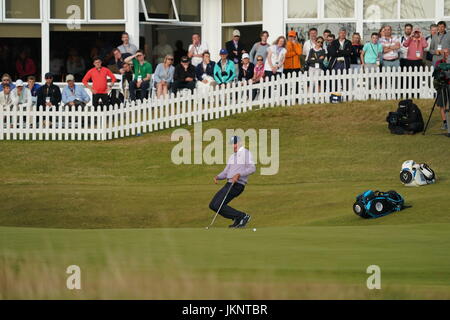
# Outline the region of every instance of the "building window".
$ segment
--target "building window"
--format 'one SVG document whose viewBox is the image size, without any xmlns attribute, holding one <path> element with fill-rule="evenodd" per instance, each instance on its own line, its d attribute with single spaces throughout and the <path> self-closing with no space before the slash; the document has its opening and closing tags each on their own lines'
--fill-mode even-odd
<svg viewBox="0 0 450 320">
<path fill-rule="evenodd" d="M 200 12 L 201 12 L 200 7 L 201 7 L 200 0 L 176 0 L 175 2 L 179 18 L 180 21 L 191 22 L 199 22 L 201 21 Z"/>
<path fill-rule="evenodd" d="M 364 19 L 374 21 L 384 19 L 384 20 L 389 19 L 398 19 L 398 5 L 397 0 L 364 0 Z"/>
<path fill-rule="evenodd" d="M 401 19 L 433 19 L 435 15 L 435 1 L 423 0 L 401 0 Z"/>
<path fill-rule="evenodd" d="M 4 0 L 5 10 L 5 17 L 8 19 L 40 19 L 40 0 Z"/>
<path fill-rule="evenodd" d="M 304 1 L 294 0 L 288 0 L 288 18 L 318 18 L 318 4 L 317 0 Z"/>
<path fill-rule="evenodd" d="M 337 38 L 339 31 L 342 27 L 346 28 L 347 32 L 347 37 L 350 38 L 352 34 L 356 31 L 356 23 L 345 22 L 341 23 L 298 23 L 288 24 L 287 27 L 288 30 L 293 30 L 297 32 L 300 39 L 303 40 L 309 40 L 308 34 L 308 30 L 313 27 L 318 29 L 318 34 L 321 36 L 326 29 L 330 30 Z"/>
<path fill-rule="evenodd" d="M 144 10 L 146 10 L 149 19 L 163 19 L 176 20 L 176 17 L 172 0 L 161 0 L 157 1 L 151 0 L 144 0 L 143 3 Z"/>
<path fill-rule="evenodd" d="M 344 0 L 340 1 L 332 0 L 325 0 L 324 7 L 325 5 L 324 10 L 325 18 L 354 18 L 355 14 L 355 1 L 353 0 Z"/>
<path fill-rule="evenodd" d="M 444 15 L 446 16 L 450 16 L 450 0 L 445 0 L 444 5 Z"/>
<path fill-rule="evenodd" d="M 91 19 L 98 20 L 124 20 L 124 0 L 90 0 Z"/>
<path fill-rule="evenodd" d="M 74 13 L 74 10 L 79 10 L 80 15 L 80 19 L 84 19 L 85 17 L 84 13 L 85 9 L 84 4 L 84 0 L 52 0 L 50 4 L 50 19 L 67 19 L 71 18 Z M 71 7 L 75 6 L 78 8 Z"/>
<path fill-rule="evenodd" d="M 223 23 L 233 23 L 254 22 L 258 22 L 262 21 L 262 0 L 222 0 L 222 19 Z"/>
</svg>

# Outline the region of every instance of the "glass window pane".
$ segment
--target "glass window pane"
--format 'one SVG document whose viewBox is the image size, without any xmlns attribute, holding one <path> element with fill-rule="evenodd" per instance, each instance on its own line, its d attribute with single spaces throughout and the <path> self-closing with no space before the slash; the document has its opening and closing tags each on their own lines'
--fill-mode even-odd
<svg viewBox="0 0 450 320">
<path fill-rule="evenodd" d="M 244 0 L 244 14 L 245 14 L 244 18 L 245 22 L 258 21 L 262 21 L 262 0 Z"/>
<path fill-rule="evenodd" d="M 335 35 L 337 36 L 340 28 L 345 27 L 347 31 L 347 38 L 350 39 L 352 34 L 356 31 L 356 23 L 347 23 L 312 23 L 290 24 L 287 25 L 287 30 L 293 30 L 297 32 L 300 39 L 303 40 L 309 40 L 308 34 L 308 30 L 313 27 L 318 28 L 318 35 L 322 37 L 324 30 L 328 29 Z"/>
<path fill-rule="evenodd" d="M 22 19 L 40 19 L 40 0 L 5 0 L 5 18 Z"/>
<path fill-rule="evenodd" d="M 339 1 L 333 0 L 325 0 L 325 17 L 328 18 L 353 18 L 355 14 L 355 1 L 353 0 L 343 0 Z"/>
<path fill-rule="evenodd" d="M 409 21 L 404 21 L 402 22 L 387 22 L 379 23 L 381 22 L 368 23 L 364 23 L 363 30 L 363 38 L 365 42 L 370 41 L 371 34 L 374 32 L 379 32 L 382 26 L 386 25 L 390 25 L 392 28 L 392 34 L 398 37 L 402 35 L 404 30 L 404 25 Z M 421 28 L 425 35 L 428 35 L 429 31 L 428 31 L 430 26 L 433 22 L 409 22 L 412 24 L 416 27 L 416 26 Z"/>
<path fill-rule="evenodd" d="M 237 22 L 242 22 L 242 4 L 241 0 L 224 0 L 222 1 L 223 9 L 223 21 L 224 23 Z"/>
<path fill-rule="evenodd" d="M 435 14 L 435 1 L 423 0 L 401 0 L 401 19 L 419 19 L 434 18 Z"/>
<path fill-rule="evenodd" d="M 364 0 L 364 19 L 373 21 L 383 19 L 398 19 L 397 8 L 397 4 L 398 6 L 397 0 Z"/>
<path fill-rule="evenodd" d="M 51 0 L 51 8 L 50 15 L 51 19 L 68 19 L 69 17 L 73 18 L 73 16 L 76 12 L 77 9 L 80 14 L 79 19 L 84 19 L 84 0 Z M 71 6 L 76 6 L 79 8 L 71 8 Z M 69 11 L 69 13 L 66 12 Z"/>
<path fill-rule="evenodd" d="M 296 0 L 289 0 L 288 3 L 288 17 L 291 18 L 317 18 L 318 16 L 318 5 L 317 0 L 302 1 Z"/>
<path fill-rule="evenodd" d="M 144 0 L 145 5 L 148 13 L 148 17 L 151 19 L 176 19 L 176 18 L 171 0 L 157 0 L 159 1 L 151 0 Z"/>
<path fill-rule="evenodd" d="M 175 2 L 177 9 L 180 21 L 200 22 L 200 0 L 176 0 Z"/>
<path fill-rule="evenodd" d="M 450 0 L 445 0 L 444 5 L 444 15 L 446 16 L 450 16 Z"/>
<path fill-rule="evenodd" d="M 119 20 L 124 19 L 124 0 L 90 0 L 91 6 L 91 19 L 104 20 Z"/>
</svg>

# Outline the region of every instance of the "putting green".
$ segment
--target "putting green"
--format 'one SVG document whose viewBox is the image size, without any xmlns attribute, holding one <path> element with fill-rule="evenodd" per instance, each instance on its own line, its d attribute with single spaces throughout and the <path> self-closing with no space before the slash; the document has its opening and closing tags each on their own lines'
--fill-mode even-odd
<svg viewBox="0 0 450 320">
<path fill-rule="evenodd" d="M 215 228 L 205 230 L 213 215 L 207 205 L 219 186 L 212 185 L 212 177 L 222 169 L 221 165 L 175 166 L 169 158 L 175 143 L 170 141 L 171 130 L 111 142 L 1 142 L 0 163 L 0 191 L 2 195 L 0 218 L 0 268 L 0 298 L 172 298 L 177 299 L 198 298 L 237 299 L 380 298 L 385 299 L 450 298 L 450 217 L 448 213 L 450 139 L 432 134 L 440 132 L 436 113 L 428 136 L 394 136 L 387 133 L 386 113 L 395 108 L 395 102 L 355 102 L 341 105 L 314 105 L 257 111 L 205 123 L 204 128 L 280 129 L 280 172 L 274 176 L 253 175 L 243 195 L 231 204 L 253 216 L 248 230 L 227 230 L 229 222 L 219 218 Z M 355 196 L 366 189 L 397 190 L 413 208 L 380 219 L 368 221 L 359 218 L 351 212 Z M 404 188 L 399 181 L 399 172 L 402 162 L 410 159 L 428 163 L 438 174 L 438 184 L 421 188 Z M 81 266 L 83 290 L 77 292 L 67 291 L 65 269 L 72 264 Z M 366 268 L 371 265 L 381 266 L 382 290 L 368 290 Z M 418 101 L 425 118 L 431 107 L 431 101 Z"/>
</svg>

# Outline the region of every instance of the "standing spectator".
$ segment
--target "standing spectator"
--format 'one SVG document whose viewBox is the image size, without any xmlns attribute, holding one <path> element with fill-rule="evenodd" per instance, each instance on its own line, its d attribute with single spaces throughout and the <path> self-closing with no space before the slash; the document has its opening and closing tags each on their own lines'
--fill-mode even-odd
<svg viewBox="0 0 450 320">
<path fill-rule="evenodd" d="M 272 78 L 272 76 L 279 75 L 283 73 L 284 68 L 284 64 L 286 56 L 286 38 L 283 36 L 279 36 L 273 44 L 273 45 L 269 47 L 267 57 L 265 64 L 265 73 L 266 77 Z"/>
<path fill-rule="evenodd" d="M 202 44 L 201 40 L 201 36 L 197 33 L 196 33 L 192 35 L 192 43 L 189 47 L 188 52 L 188 56 L 191 60 L 191 63 L 194 68 L 200 64 L 203 60 L 203 53 L 207 51 L 208 51 L 208 47 L 207 43 L 203 42 Z"/>
<path fill-rule="evenodd" d="M 177 40 L 175 44 L 176 49 L 174 53 L 174 66 L 176 66 L 181 63 L 181 58 L 188 55 L 188 53 L 184 48 L 183 42 L 181 40 Z"/>
<path fill-rule="evenodd" d="M 400 64 L 401 68 L 407 67 L 408 65 L 407 59 L 409 50 L 408 49 L 404 44 L 411 36 L 413 28 L 412 24 L 406 24 L 404 28 L 404 33 L 400 39 L 401 46 L 400 51 Z"/>
<path fill-rule="evenodd" d="M 323 49 L 324 42 L 325 42 L 323 37 L 318 37 L 314 46 L 310 51 L 308 54 L 308 59 L 306 64 L 308 69 L 309 73 L 317 73 L 323 70 L 325 70 L 324 62 L 326 58 L 326 52 L 324 48 Z"/>
<path fill-rule="evenodd" d="M 323 40 L 324 38 L 323 49 L 325 49 L 326 51 L 328 43 L 327 40 L 332 33 L 329 29 L 325 29 L 323 33 Z"/>
<path fill-rule="evenodd" d="M 205 91 L 212 87 L 216 85 L 214 78 L 214 74 L 215 62 L 211 61 L 209 52 L 203 52 L 203 62 L 196 67 L 196 77 L 197 81 L 196 84 L 198 89 Z"/>
<path fill-rule="evenodd" d="M 125 61 L 121 52 L 118 48 L 114 48 L 116 49 L 113 49 L 113 57 L 109 63 L 108 65 L 108 69 L 112 70 L 110 71 L 117 74 L 118 73 L 123 74 L 124 72 L 123 67 L 125 63 Z"/>
<path fill-rule="evenodd" d="M 381 59 L 383 52 L 383 47 L 379 42 L 379 38 L 378 33 L 374 32 L 371 36 L 371 42 L 366 43 L 363 48 L 360 54 L 360 59 L 362 63 L 363 68 L 367 69 L 374 68 L 379 68 L 381 63 Z"/>
<path fill-rule="evenodd" d="M 221 59 L 216 63 L 214 70 L 214 78 L 217 84 L 222 85 L 226 85 L 224 84 L 231 83 L 236 77 L 236 70 L 233 61 L 229 60 L 228 57 L 228 52 L 225 48 L 220 50 L 220 55 Z"/>
<path fill-rule="evenodd" d="M 359 69 L 359 68 L 362 63 L 361 57 L 361 53 L 364 47 L 361 43 L 361 38 L 360 34 L 355 32 L 352 36 L 352 47 L 350 59 L 351 61 L 351 68 L 354 69 Z M 378 33 L 377 35 L 377 42 L 378 40 Z"/>
<path fill-rule="evenodd" d="M 330 57 L 329 66 L 329 70 L 348 70 L 350 67 L 350 58 L 352 50 L 352 44 L 350 40 L 346 39 L 347 33 L 346 28 L 340 28 L 338 39 L 334 40 L 328 48 L 328 52 Z"/>
<path fill-rule="evenodd" d="M 130 85 L 130 97 L 132 101 L 136 100 L 136 93 L 139 88 L 140 90 L 140 100 L 147 99 L 150 86 L 151 75 L 153 71 L 152 65 L 149 62 L 145 61 L 145 55 L 142 50 L 138 50 L 135 55 L 133 55 L 125 59 L 126 63 L 133 62 L 134 78 Z"/>
<path fill-rule="evenodd" d="M 192 93 L 195 88 L 196 84 L 195 77 L 196 77 L 195 72 L 195 68 L 190 62 L 189 57 L 185 56 L 181 58 L 181 64 L 175 67 L 174 76 L 174 80 L 173 89 L 175 94 L 177 94 L 179 90 L 184 89 L 189 89 Z"/>
<path fill-rule="evenodd" d="M 254 85 L 255 84 L 261 82 L 262 79 L 264 79 L 265 75 L 264 65 L 265 63 L 263 56 L 260 55 L 256 57 L 256 63 L 254 69 L 254 73 L 252 81 Z M 256 98 L 258 91 L 256 88 L 252 90 L 252 101 Z"/>
<path fill-rule="evenodd" d="M 156 86 L 157 90 L 157 98 L 160 98 L 162 96 L 167 96 L 173 82 L 174 75 L 175 69 L 173 65 L 174 57 L 170 54 L 165 57 L 163 62 L 157 65 L 154 75 L 154 82 Z"/>
<path fill-rule="evenodd" d="M 404 63 L 404 67 L 417 67 L 419 68 L 423 66 L 424 49 L 428 48 L 428 44 L 426 40 L 422 35 L 420 28 L 415 28 L 412 34 L 412 36 L 407 39 L 403 44 L 404 47 L 408 48 L 408 54 Z"/>
<path fill-rule="evenodd" d="M 45 73 L 45 83 L 38 89 L 37 96 L 37 107 L 43 106 L 45 108 L 50 108 L 54 106 L 57 110 L 61 101 L 61 93 L 60 88 L 53 83 L 54 77 L 52 73 Z"/>
<path fill-rule="evenodd" d="M 133 55 L 135 55 L 138 50 L 138 49 L 134 44 L 130 43 L 129 39 L 129 35 L 127 32 L 123 32 L 122 35 L 121 39 L 122 41 L 122 45 L 118 47 L 118 48 L 122 54 Z"/>
<path fill-rule="evenodd" d="M 450 103 L 450 92 L 447 90 L 443 90 L 445 91 L 438 95 L 437 100 L 437 105 L 440 109 L 441 117 L 443 121 L 443 124 L 441 128 L 443 130 L 448 130 L 448 125 L 446 114 L 446 108 L 448 108 Z M 450 49 L 446 48 L 442 50 L 441 49 L 442 59 L 438 60 L 434 66 L 436 69 L 442 63 L 448 63 L 449 61 L 448 56 L 449 58 L 449 50 Z M 447 84 L 450 85 L 449 81 L 447 81 Z"/>
<path fill-rule="evenodd" d="M 317 41 L 318 32 L 317 28 L 310 28 L 308 32 L 309 40 L 305 41 L 305 42 L 303 46 L 303 50 L 304 60 L 307 61 L 308 59 L 308 55 L 310 51 L 315 45 L 316 39 Z"/>
<path fill-rule="evenodd" d="M 384 37 L 379 40 L 382 45 L 383 49 L 383 56 L 382 61 L 383 67 L 391 67 L 396 68 L 400 67 L 399 55 L 399 51 L 401 47 L 400 41 L 396 37 L 392 36 L 392 27 L 388 25 L 383 28 Z"/>
<path fill-rule="evenodd" d="M 2 107 L 4 112 L 5 111 L 11 111 L 12 108 L 17 105 L 17 101 L 16 101 L 14 96 L 11 93 L 11 88 L 10 84 L 3 84 L 3 89 L 0 93 L 0 107 Z"/>
<path fill-rule="evenodd" d="M 432 62 L 433 62 L 433 66 L 435 66 L 437 62 L 442 60 L 444 57 L 444 50 L 450 48 L 450 36 L 447 32 L 446 29 L 447 25 L 444 21 L 440 21 L 439 23 L 438 21 L 438 32 L 432 39 L 429 52 L 433 55 Z"/>
<path fill-rule="evenodd" d="M 239 65 L 241 61 L 242 57 L 242 55 L 245 51 L 244 44 L 241 42 L 240 37 L 240 31 L 236 29 L 236 30 L 233 31 L 233 39 L 227 42 L 226 41 L 225 47 L 229 54 L 228 59 L 232 61 L 235 65 L 236 70 L 236 74 L 238 73 L 239 69 Z"/>
<path fill-rule="evenodd" d="M 110 70 L 105 67 L 102 67 L 102 61 L 99 57 L 95 57 L 93 63 L 94 67 L 88 71 L 82 80 L 82 82 L 86 88 L 88 88 L 92 93 L 92 99 L 94 107 L 96 108 L 100 105 L 109 105 L 109 99 L 108 94 L 116 80 L 115 76 Z M 111 79 L 112 83 L 108 84 L 108 77 Z M 92 86 L 87 83 L 92 80 Z"/>
<path fill-rule="evenodd" d="M 158 44 L 154 47 L 153 52 L 153 58 L 155 62 L 155 65 L 159 65 L 160 63 L 164 63 L 168 55 L 173 56 L 173 50 L 171 46 L 167 43 L 167 37 L 165 33 L 161 33 L 159 37 L 159 41 Z"/>
<path fill-rule="evenodd" d="M 36 73 L 36 66 L 34 62 L 31 58 L 29 58 L 27 53 L 24 49 L 20 54 L 16 62 L 16 71 L 19 79 L 20 79 L 25 81 L 28 76 L 37 74 Z"/>
<path fill-rule="evenodd" d="M 249 81 L 253 79 L 254 73 L 254 64 L 250 62 L 250 58 L 249 54 L 245 53 L 242 56 L 242 62 L 239 68 L 239 72 L 238 79 L 240 81 Z"/>
<path fill-rule="evenodd" d="M 269 33 L 266 31 L 262 31 L 260 35 L 261 41 L 254 44 L 250 52 L 250 61 L 254 64 L 256 64 L 256 58 L 259 56 L 263 57 L 264 62 L 265 62 L 267 55 L 267 50 L 270 45 L 268 43 Z"/>
<path fill-rule="evenodd" d="M 14 86 L 16 85 L 12 84 L 12 80 L 9 74 L 5 73 L 2 77 L 2 81 L 0 85 L 0 92 L 4 90 L 3 89 L 4 85 L 9 85 L 10 90 L 12 90 L 16 87 Z"/>
<path fill-rule="evenodd" d="M 122 80 L 121 85 L 124 93 L 124 97 L 128 102 L 130 98 L 129 90 L 130 86 L 130 85 L 133 80 L 134 74 L 133 76 L 132 63 L 124 63 L 123 68 L 124 73 L 122 75 Z"/>
<path fill-rule="evenodd" d="M 27 86 L 26 86 L 30 91 L 32 98 L 32 105 L 35 106 L 37 105 L 37 93 L 41 85 L 36 83 L 36 78 L 33 76 L 29 76 L 27 80 Z"/>
<path fill-rule="evenodd" d="M 30 90 L 28 88 L 24 87 L 24 82 L 20 79 L 19 78 L 16 82 L 16 87 L 11 93 L 13 97 L 13 99 L 18 105 L 26 110 L 30 110 L 32 105 L 32 98 Z"/>
<path fill-rule="evenodd" d="M 69 53 L 68 57 L 66 61 L 66 67 L 67 73 L 74 75 L 76 81 L 81 81 L 82 78 L 86 70 L 86 68 L 85 61 L 83 57 L 79 55 L 77 49 L 73 48 L 69 49 Z"/>
<path fill-rule="evenodd" d="M 438 28 L 437 24 L 432 24 L 430 27 L 430 35 L 426 37 L 426 40 L 428 44 L 427 48 L 425 49 L 426 53 L 426 57 L 425 62 L 426 66 L 430 67 L 432 66 L 432 62 L 433 56 L 430 52 L 431 41 L 433 36 L 435 36 L 438 32 Z"/>
<path fill-rule="evenodd" d="M 286 57 L 284 65 L 284 72 L 286 75 L 290 73 L 299 73 L 302 67 L 301 63 L 300 58 L 302 54 L 302 46 L 297 40 L 297 33 L 291 29 L 288 34 L 288 39 L 286 47 L 287 52 L 286 53 Z"/>
<path fill-rule="evenodd" d="M 75 84 L 75 77 L 69 73 L 66 78 L 67 86 L 63 89 L 62 94 L 62 102 L 65 106 L 74 107 L 80 107 L 78 106 L 84 107 L 90 100 L 89 96 L 84 88 Z"/>
</svg>

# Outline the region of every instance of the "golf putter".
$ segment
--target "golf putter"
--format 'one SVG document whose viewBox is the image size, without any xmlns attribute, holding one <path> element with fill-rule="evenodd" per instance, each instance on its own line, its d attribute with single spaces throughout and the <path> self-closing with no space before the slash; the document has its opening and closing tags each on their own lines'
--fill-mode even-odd
<svg viewBox="0 0 450 320">
<path fill-rule="evenodd" d="M 208 229 L 214 225 L 212 224 L 214 224 L 217 217 L 220 211 L 221 210 L 224 203 L 231 190 L 234 185 L 234 183 L 232 183 L 222 202 L 212 221 L 210 225 L 205 228 Z"/>
</svg>

